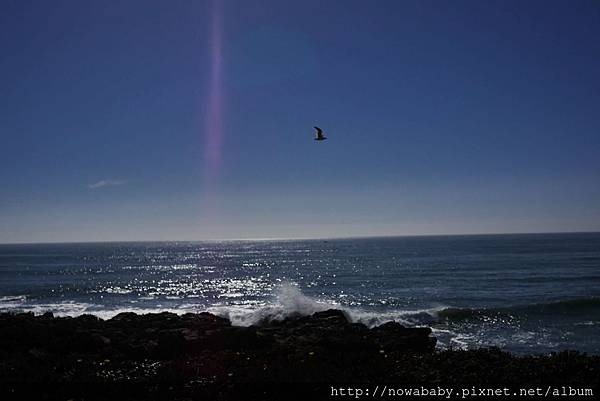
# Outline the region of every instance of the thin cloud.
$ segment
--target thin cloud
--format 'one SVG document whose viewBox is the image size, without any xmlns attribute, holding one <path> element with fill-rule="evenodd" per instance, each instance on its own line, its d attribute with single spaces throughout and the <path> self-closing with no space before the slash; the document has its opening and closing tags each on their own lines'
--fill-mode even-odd
<svg viewBox="0 0 600 401">
<path fill-rule="evenodd" d="M 112 186 L 119 186 L 124 184 L 125 182 L 126 181 L 122 180 L 104 179 L 106 180 L 101 180 L 93 184 L 88 185 L 88 188 L 93 189 Z"/>
</svg>

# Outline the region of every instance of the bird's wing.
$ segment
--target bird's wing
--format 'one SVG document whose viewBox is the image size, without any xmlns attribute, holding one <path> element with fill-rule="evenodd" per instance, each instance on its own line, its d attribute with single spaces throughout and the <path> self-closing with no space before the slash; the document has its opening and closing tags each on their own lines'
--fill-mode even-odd
<svg viewBox="0 0 600 401">
<path fill-rule="evenodd" d="M 316 133 L 317 137 L 322 137 L 322 132 L 323 132 L 320 128 L 315 126 L 314 128 L 318 131 Z"/>
</svg>

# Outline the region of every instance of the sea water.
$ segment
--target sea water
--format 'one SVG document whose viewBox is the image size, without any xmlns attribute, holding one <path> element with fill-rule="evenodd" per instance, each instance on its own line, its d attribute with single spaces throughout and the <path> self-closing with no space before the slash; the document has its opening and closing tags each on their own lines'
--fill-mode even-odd
<svg viewBox="0 0 600 401">
<path fill-rule="evenodd" d="M 124 311 L 143 313 L 165 311 L 180 313 L 207 311 L 230 318 L 236 325 L 250 325 L 265 318 L 278 319 L 296 313 L 307 314 L 331 308 L 343 309 L 352 320 L 374 326 L 389 321 L 397 321 L 408 326 L 432 327 L 440 348 L 472 348 L 494 346 L 517 353 L 545 353 L 567 349 L 600 354 L 600 233 L 563 234 L 393 237 L 352 239 L 255 241 L 98 243 L 0 245 L 0 311 L 27 311 L 75 316 L 86 313 L 108 318 Z"/>
</svg>

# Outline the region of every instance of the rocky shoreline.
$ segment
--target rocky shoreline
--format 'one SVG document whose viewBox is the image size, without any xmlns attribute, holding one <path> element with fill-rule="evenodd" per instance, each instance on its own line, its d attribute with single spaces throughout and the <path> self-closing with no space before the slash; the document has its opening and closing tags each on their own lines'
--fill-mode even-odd
<svg viewBox="0 0 600 401">
<path fill-rule="evenodd" d="M 30 314 L 0 314 L 0 395 L 2 399 L 23 399 L 29 396 L 39 399 L 206 399 L 274 399 L 315 397 L 328 398 L 340 386 L 371 386 L 397 384 L 409 386 L 475 386 L 500 387 L 573 386 L 597 389 L 600 383 L 600 357 L 574 352 L 518 357 L 497 349 L 484 349 L 472 351 L 435 351 L 436 341 L 429 328 L 406 328 L 397 323 L 389 323 L 370 329 L 362 324 L 350 322 L 341 310 L 330 310 L 307 316 L 292 316 L 280 321 L 265 321 L 250 327 L 232 326 L 229 320 L 207 313 L 178 315 L 170 313 L 145 314 L 122 313 L 107 321 L 90 315 L 75 317 L 55 317 L 50 313 L 37 316 Z"/>
</svg>

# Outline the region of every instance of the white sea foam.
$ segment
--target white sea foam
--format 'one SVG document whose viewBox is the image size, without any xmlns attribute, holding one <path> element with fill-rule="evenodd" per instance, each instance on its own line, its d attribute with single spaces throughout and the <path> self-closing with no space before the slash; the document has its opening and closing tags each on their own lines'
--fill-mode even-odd
<svg viewBox="0 0 600 401">
<path fill-rule="evenodd" d="M 0 311 L 5 312 L 32 312 L 35 314 L 42 314 L 46 312 L 51 312 L 58 316 L 77 316 L 86 313 L 89 308 L 93 306 L 92 304 L 72 301 L 67 301 L 56 303 L 29 303 L 24 300 L 20 302 L 10 303 L 4 302 L 0 303 Z"/>
<path fill-rule="evenodd" d="M 283 283 L 276 288 L 275 295 L 272 301 L 266 304 L 258 305 L 226 305 L 209 307 L 207 311 L 232 320 L 232 324 L 242 326 L 249 326 L 265 319 L 274 320 L 280 320 L 294 314 L 307 315 L 333 308 L 339 308 L 339 304 L 328 301 L 317 300 L 302 294 L 298 286 L 292 283 Z"/>
<path fill-rule="evenodd" d="M 7 305 L 12 305 L 22 303 L 26 301 L 27 297 L 24 295 L 8 295 L 6 296 L 1 296 L 0 299 L 0 308 L 6 304 Z"/>
<path fill-rule="evenodd" d="M 178 314 L 193 313 L 197 313 L 202 310 L 200 308 L 199 310 L 197 305 L 185 305 L 175 308 L 151 308 L 131 307 L 108 309 L 98 309 L 92 308 L 85 313 L 94 315 L 102 319 L 106 320 L 111 318 L 121 313 L 131 312 L 138 314 L 148 314 L 153 313 L 168 312 Z"/>
<path fill-rule="evenodd" d="M 67 301 L 48 303 L 41 303 L 28 300 L 26 296 L 4 296 L 0 298 L 0 312 L 32 312 L 37 315 L 47 312 L 51 312 L 56 316 L 69 316 L 73 317 L 85 314 L 91 314 L 99 317 L 103 319 L 109 319 L 123 312 L 132 312 L 140 314 L 163 312 L 171 312 L 179 314 L 198 312 L 202 310 L 202 306 L 193 304 L 184 305 L 174 308 L 155 308 L 149 307 L 145 308 L 137 307 L 130 307 L 108 308 L 103 305 L 94 304 L 85 302 Z"/>
</svg>

